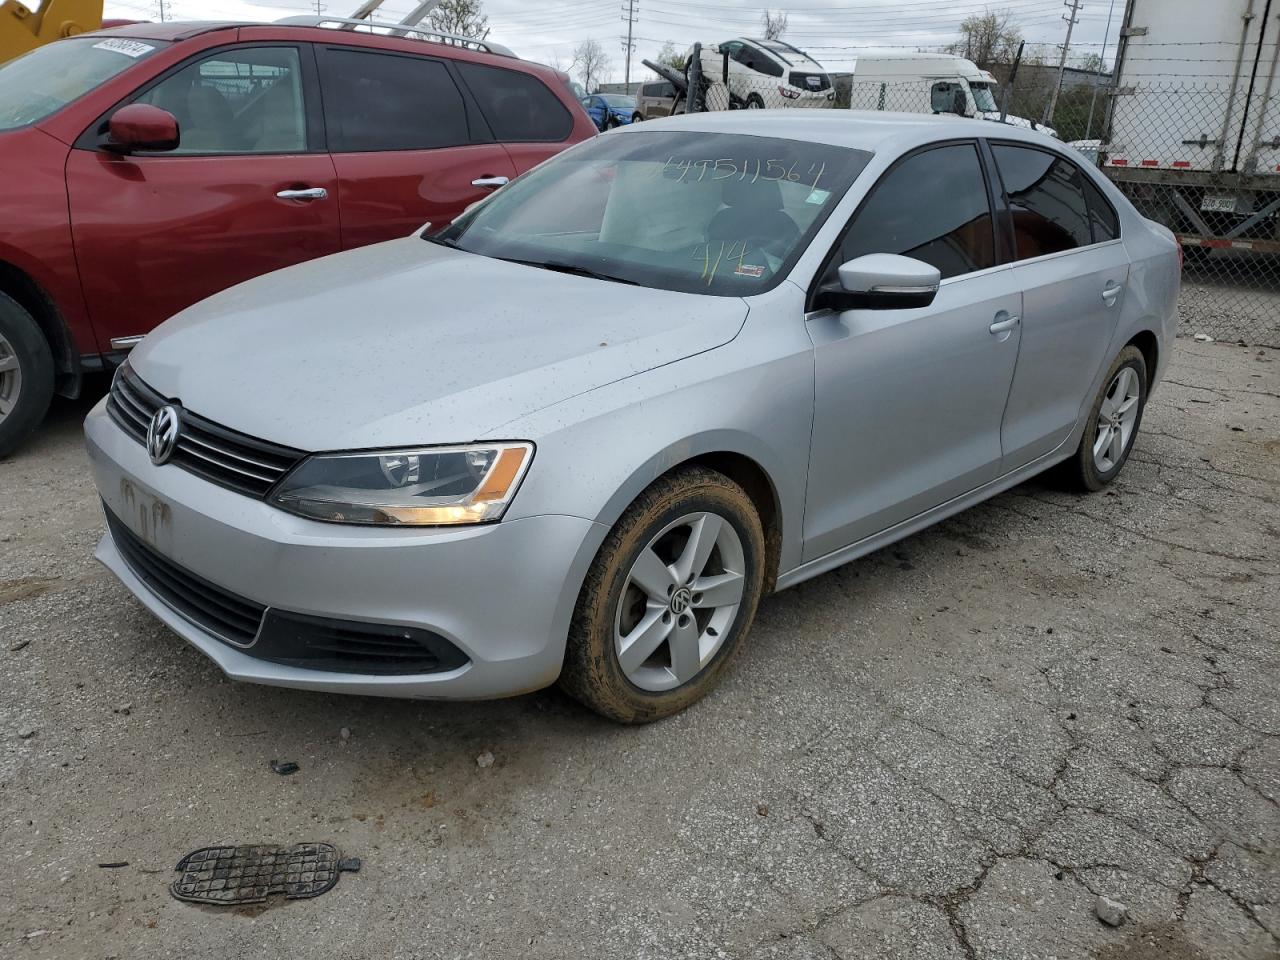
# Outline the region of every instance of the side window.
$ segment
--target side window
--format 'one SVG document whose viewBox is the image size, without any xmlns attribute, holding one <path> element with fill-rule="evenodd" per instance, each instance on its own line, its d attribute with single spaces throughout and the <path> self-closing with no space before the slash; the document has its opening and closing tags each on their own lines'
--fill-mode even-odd
<svg viewBox="0 0 1280 960">
<path fill-rule="evenodd" d="M 1114 208 L 1088 176 L 1081 174 L 1081 178 L 1084 184 L 1090 217 L 1093 242 L 1098 243 L 1119 238 L 1119 226 L 1118 217 Z"/>
<path fill-rule="evenodd" d="M 915 258 L 937 267 L 944 279 L 992 267 L 996 264 L 993 223 L 986 184 L 976 147 L 972 144 L 957 144 L 934 148 L 908 157 L 880 180 L 855 216 L 842 244 L 841 263 L 869 253 L 893 253 Z"/>
<path fill-rule="evenodd" d="M 165 155 L 296 153 L 308 150 L 303 87 L 298 50 L 292 47 L 261 47 L 222 51 L 186 66 L 145 92 L 136 102 L 154 105 L 170 112 L 178 119 L 181 145 Z"/>
<path fill-rule="evenodd" d="M 1023 260 L 1082 247 L 1093 242 L 1089 215 L 1079 171 L 1073 164 L 1053 154 L 1038 149 L 998 144 L 993 144 L 992 148 L 999 168 L 1012 217 L 1017 259 Z"/>
<path fill-rule="evenodd" d="M 446 66 L 439 60 L 328 47 L 322 59 L 322 79 L 332 151 L 337 152 L 391 151 L 448 147 L 470 142 L 465 106 L 461 95 Z"/>
<path fill-rule="evenodd" d="M 527 73 L 459 61 L 456 66 L 463 80 L 474 96 L 496 139 L 509 142 L 547 141 L 558 142 L 568 137 L 573 125 L 572 117 L 557 97 L 537 78 Z M 598 96 L 592 104 L 602 108 L 607 106 Z"/>
<path fill-rule="evenodd" d="M 744 46 L 744 52 L 749 59 L 748 66 L 761 73 L 774 77 L 782 77 L 784 72 L 782 66 L 770 56 L 761 51 L 754 48 Z"/>
</svg>

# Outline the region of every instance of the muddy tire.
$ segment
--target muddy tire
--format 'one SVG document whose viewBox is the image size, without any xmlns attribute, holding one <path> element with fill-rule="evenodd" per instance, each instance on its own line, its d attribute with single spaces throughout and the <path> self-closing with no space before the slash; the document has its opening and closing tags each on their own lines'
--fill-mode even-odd
<svg viewBox="0 0 1280 960">
<path fill-rule="evenodd" d="M 53 394 L 55 372 L 51 350 L 40 328 L 27 310 L 7 295 L 0 293 L 0 458 L 5 457 L 16 449 L 39 424 L 47 411 Z"/>
<path fill-rule="evenodd" d="M 1108 485 L 1118 476 L 1127 461 L 1140 427 L 1147 395 L 1147 372 L 1144 356 L 1136 347 L 1129 345 L 1120 352 L 1105 376 L 1091 409 L 1085 430 L 1074 456 L 1062 465 L 1060 476 L 1070 488 L 1084 492 L 1096 492 Z"/>
<path fill-rule="evenodd" d="M 739 649 L 755 615 L 762 590 L 765 561 L 765 538 L 757 510 L 744 490 L 724 475 L 705 468 L 688 468 L 657 480 L 630 505 L 601 546 L 582 588 L 572 620 L 560 685 L 567 693 L 601 715 L 622 723 L 646 723 L 675 714 L 706 695 L 717 683 Z"/>
</svg>

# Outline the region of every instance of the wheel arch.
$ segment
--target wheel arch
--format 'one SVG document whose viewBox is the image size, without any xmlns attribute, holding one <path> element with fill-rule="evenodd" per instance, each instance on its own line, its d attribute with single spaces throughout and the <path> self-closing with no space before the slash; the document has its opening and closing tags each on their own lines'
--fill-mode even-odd
<svg viewBox="0 0 1280 960">
<path fill-rule="evenodd" d="M 56 379 L 55 391 L 63 396 L 76 397 L 79 392 L 81 377 L 79 360 L 70 331 L 55 303 L 46 291 L 29 273 L 10 261 L 0 258 L 0 293 L 6 294 L 26 310 L 37 323 L 50 347 L 53 356 Z"/>
<path fill-rule="evenodd" d="M 1146 390 L 1148 395 L 1155 384 L 1160 356 L 1159 351 L 1159 342 L 1154 332 L 1144 329 L 1135 334 L 1127 341 L 1126 346 L 1135 346 L 1143 355 L 1146 368 Z"/>
<path fill-rule="evenodd" d="M 709 437 L 690 439 L 651 458 L 634 471 L 607 502 L 594 520 L 611 528 L 635 499 L 656 481 L 679 470 L 699 465 L 720 472 L 743 488 L 755 506 L 765 532 L 766 549 L 765 590 L 770 593 L 774 588 L 783 556 L 784 532 L 789 533 L 783 502 L 774 474 L 766 465 L 769 458 L 758 451 L 744 449 L 744 445 L 727 443 L 725 437 L 713 434 Z"/>
</svg>

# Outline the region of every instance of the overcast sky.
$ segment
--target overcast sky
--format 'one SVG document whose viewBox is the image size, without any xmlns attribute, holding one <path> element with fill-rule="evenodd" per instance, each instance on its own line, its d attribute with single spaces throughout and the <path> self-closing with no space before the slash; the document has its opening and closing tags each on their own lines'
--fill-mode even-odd
<svg viewBox="0 0 1280 960">
<path fill-rule="evenodd" d="M 789 26 L 784 38 L 832 69 L 847 67 L 857 48 L 892 47 L 934 49 L 955 39 L 963 17 L 990 8 L 1011 11 L 1025 38 L 1044 45 L 1038 50 L 1047 60 L 1055 57 L 1066 32 L 1064 0 L 1006 0 L 994 4 L 975 0 L 797 0 L 795 5 L 777 7 L 789 11 Z M 575 46 L 588 37 L 600 42 L 612 60 L 612 80 L 621 81 L 624 73 L 627 0 L 565 0 L 536 4 L 521 0 L 483 0 L 491 24 L 491 38 L 514 49 L 520 56 L 569 69 Z M 758 36 L 762 5 L 746 0 L 636 0 L 631 80 L 651 77 L 639 60 L 654 56 L 668 39 L 682 52 L 695 41 L 718 42 L 733 36 Z M 314 3 L 305 0 L 164 0 L 168 19 L 238 19 L 264 21 L 316 11 Z M 1112 0 L 1094 0 L 1083 4 L 1072 41 L 1072 54 L 1101 52 Z M 158 19 L 158 0 L 106 0 L 106 16 L 136 19 Z M 399 20 L 415 5 L 414 0 L 386 0 L 376 17 Z M 320 0 L 324 12 L 347 17 L 357 6 L 359 0 Z M 1107 55 L 1112 55 L 1125 0 L 1116 0 Z"/>
</svg>

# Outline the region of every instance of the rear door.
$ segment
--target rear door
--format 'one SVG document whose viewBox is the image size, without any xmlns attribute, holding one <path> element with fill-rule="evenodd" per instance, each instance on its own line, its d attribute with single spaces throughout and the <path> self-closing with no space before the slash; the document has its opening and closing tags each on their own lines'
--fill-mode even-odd
<svg viewBox="0 0 1280 960">
<path fill-rule="evenodd" d="M 992 143 L 1015 245 L 1014 271 L 1023 294 L 1022 341 L 1001 434 L 1006 470 L 1012 470 L 1054 450 L 1071 434 L 1107 353 L 1124 298 L 1129 269 L 1128 257 L 1119 238 L 1115 211 L 1080 168 L 1056 152 L 1023 144 Z"/>
<path fill-rule="evenodd" d="M 810 315 L 808 328 L 814 343 L 816 395 L 805 524 L 804 560 L 812 560 L 908 519 L 997 477 L 1002 460 L 1000 426 L 1018 355 L 1022 301 L 1011 267 L 999 264 L 988 183 L 976 143 L 968 141 L 924 148 L 899 161 L 878 183 L 855 213 L 820 282 L 832 282 L 838 265 L 868 253 L 896 253 L 935 265 L 944 277 L 932 306 L 915 309 L 827 311 Z"/>
<path fill-rule="evenodd" d="M 98 149 L 106 116 L 83 134 L 68 155 L 66 174 L 73 237 L 84 293 L 100 342 L 143 334 L 174 313 L 235 283 L 340 249 L 335 169 L 325 149 L 310 47 L 291 44 L 227 47 L 204 53 L 164 73 L 130 99 L 167 109 L 178 119 L 182 143 L 173 151 L 120 156 Z"/>
<path fill-rule="evenodd" d="M 472 96 L 494 138 L 503 144 L 518 174 L 528 170 L 564 149 L 574 134 L 574 118 L 564 103 L 537 77 L 523 71 L 476 63 L 458 61 L 456 67 L 463 83 Z M 601 96 L 591 98 L 600 103 L 599 116 L 592 110 L 592 118 L 602 127 L 608 106 Z"/>
<path fill-rule="evenodd" d="M 342 246 L 347 249 L 406 235 L 429 221 L 438 231 L 500 183 L 515 176 L 515 166 L 502 146 L 494 142 L 480 114 L 464 95 L 449 59 L 382 50 L 331 45 L 319 49 L 320 73 L 329 143 L 340 196 Z"/>
</svg>

